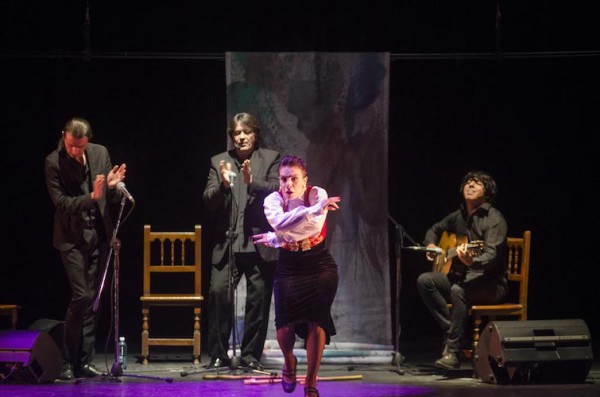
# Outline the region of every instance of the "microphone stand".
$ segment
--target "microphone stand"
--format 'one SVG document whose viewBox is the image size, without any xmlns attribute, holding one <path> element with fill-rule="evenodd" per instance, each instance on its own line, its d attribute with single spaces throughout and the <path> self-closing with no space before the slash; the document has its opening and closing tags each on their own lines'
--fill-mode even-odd
<svg viewBox="0 0 600 397">
<path fill-rule="evenodd" d="M 240 367 L 240 359 L 237 355 L 237 324 L 236 320 L 237 310 L 237 289 L 234 282 L 234 269 L 236 269 L 235 255 L 233 245 L 238 234 L 234 230 L 234 205 L 235 199 L 234 201 L 233 183 L 230 186 L 232 198 L 230 208 L 230 217 L 229 228 L 226 235 L 229 242 L 228 251 L 228 259 L 229 263 L 228 272 L 228 301 L 231 305 L 232 343 L 232 356 L 230 360 L 230 370 L 236 372 Z"/>
<path fill-rule="evenodd" d="M 237 374 L 240 369 L 245 372 L 254 372 L 266 375 L 272 375 L 272 373 L 259 370 L 241 367 L 240 362 L 240 357 L 237 356 L 237 326 L 236 322 L 237 306 L 237 289 L 234 280 L 234 271 L 236 267 L 234 248 L 233 246 L 237 235 L 233 226 L 237 224 L 234 209 L 235 198 L 234 193 L 234 179 L 236 174 L 231 171 L 230 176 L 231 180 L 230 184 L 231 200 L 229 219 L 229 227 L 226 233 L 228 244 L 228 302 L 232 305 L 231 313 L 232 335 L 232 357 L 230 358 L 229 373 Z M 196 374 L 211 372 L 220 372 L 219 368 L 213 369 L 204 369 L 192 371 L 181 371 L 179 376 L 183 377 Z"/>
<path fill-rule="evenodd" d="M 395 249 L 396 263 L 395 292 L 396 292 L 395 301 L 396 334 L 394 337 L 394 351 L 392 354 L 392 360 L 391 364 L 396 366 L 397 370 L 396 371 L 400 376 L 405 374 L 404 370 L 400 367 L 405 361 L 405 357 L 399 352 L 399 340 L 401 331 L 400 312 L 400 306 L 401 270 L 401 255 L 402 237 L 401 226 L 388 214 L 390 220 L 395 224 Z"/>
<path fill-rule="evenodd" d="M 115 227 L 112 234 L 110 250 L 106 262 L 101 284 L 94 302 L 93 308 L 93 312 L 96 313 L 99 306 L 99 302 L 104 286 L 111 259 L 114 257 L 113 266 L 113 314 L 114 336 L 114 356 L 115 360 L 111 368 L 110 373 L 103 375 L 99 378 L 91 378 L 86 380 L 90 381 L 105 380 L 120 382 L 120 377 L 124 376 L 157 380 L 163 380 L 169 383 L 173 382 L 173 378 L 165 378 L 150 376 L 129 374 L 125 375 L 123 372 L 123 364 L 119 359 L 119 350 L 118 346 L 119 342 L 119 271 L 120 263 L 119 259 L 120 255 L 121 241 L 116 237 L 121 223 L 123 211 L 127 198 L 124 194 L 121 200 L 120 209 Z M 81 384 L 83 380 L 77 379 L 74 383 Z"/>
<path fill-rule="evenodd" d="M 411 237 L 404 231 L 403 227 L 388 214 L 389 219 L 395 225 L 395 245 L 396 267 L 396 273 L 395 284 L 396 288 L 395 305 L 396 329 L 396 334 L 394 338 L 395 346 L 394 352 L 392 354 L 392 365 L 395 365 L 397 369 L 396 371 L 400 376 L 405 374 L 404 370 L 400 367 L 405 361 L 405 357 L 400 352 L 399 346 L 400 344 L 401 324 L 400 317 L 400 303 L 401 281 L 401 252 L 404 247 L 403 240 L 405 235 L 413 244 L 417 245 Z"/>
</svg>

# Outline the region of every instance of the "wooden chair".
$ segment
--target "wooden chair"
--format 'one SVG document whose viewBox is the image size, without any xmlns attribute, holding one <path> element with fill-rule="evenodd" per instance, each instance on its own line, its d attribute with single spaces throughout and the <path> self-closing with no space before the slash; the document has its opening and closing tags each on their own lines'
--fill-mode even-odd
<svg viewBox="0 0 600 397">
<path fill-rule="evenodd" d="M 144 225 L 143 258 L 143 294 L 140 298 L 142 305 L 142 341 L 141 352 L 143 365 L 148 364 L 149 346 L 193 346 L 193 364 L 199 364 L 201 352 L 200 344 L 201 338 L 201 306 L 204 299 L 201 293 L 201 226 L 196 224 L 193 232 L 152 232 L 150 225 Z M 151 306 L 185 306 L 193 308 L 193 317 L 189 316 L 192 327 L 189 338 L 163 338 L 150 336 L 150 310 Z M 183 282 L 175 282 L 171 279 L 164 280 L 167 272 L 179 277 L 194 278 L 180 281 L 190 281 L 188 291 L 183 291 Z"/>
<path fill-rule="evenodd" d="M 9 316 L 10 318 L 10 329 L 12 330 L 16 330 L 16 328 L 18 320 L 18 309 L 21 307 L 15 304 L 0 304 L 0 315 L 3 316 Z"/>
<path fill-rule="evenodd" d="M 509 295 L 511 289 L 518 287 L 518 294 L 515 300 L 509 299 L 509 302 L 492 305 L 474 305 L 470 308 L 469 313 L 473 319 L 473 353 L 479 340 L 481 326 L 483 317 L 487 317 L 487 321 L 495 321 L 497 316 L 510 316 L 520 320 L 527 320 L 527 306 L 530 260 L 531 238 L 531 231 L 525 231 L 522 237 L 508 237 L 507 242 L 508 256 L 507 275 L 509 286 Z"/>
<path fill-rule="evenodd" d="M 525 231 L 522 237 L 507 237 L 507 276 L 509 287 L 509 298 L 503 303 L 492 305 L 474 305 L 469 308 L 468 315 L 472 318 L 473 324 L 473 341 L 471 349 L 466 349 L 461 351 L 461 359 L 468 361 L 473 361 L 484 317 L 488 321 L 494 321 L 497 316 L 510 316 L 520 320 L 527 320 L 527 305 L 530 259 L 531 235 L 531 231 Z M 510 294 L 516 287 L 517 294 Z M 448 303 L 448 307 L 451 309 L 452 305 Z"/>
</svg>

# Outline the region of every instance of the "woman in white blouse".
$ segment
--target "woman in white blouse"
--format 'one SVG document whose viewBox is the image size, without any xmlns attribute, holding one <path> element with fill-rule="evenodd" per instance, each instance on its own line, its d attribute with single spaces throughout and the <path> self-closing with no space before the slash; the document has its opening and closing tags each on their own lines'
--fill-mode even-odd
<svg viewBox="0 0 600 397">
<path fill-rule="evenodd" d="M 340 197 L 328 197 L 327 192 L 320 187 L 307 185 L 307 173 L 305 161 L 296 156 L 284 156 L 279 165 L 280 189 L 265 198 L 264 207 L 266 218 L 275 231 L 252 236 L 254 242 L 281 249 L 274 284 L 276 336 L 285 360 L 282 376 L 282 384 L 284 391 L 290 393 L 295 389 L 297 360 L 293 353 L 296 334 L 304 340 L 307 353 L 307 371 L 305 383 L 305 397 L 319 396 L 316 383 L 324 347 L 336 333 L 330 311 L 337 290 L 338 280 L 337 266 L 325 245 L 326 225 L 327 212 L 339 209 Z"/>
</svg>

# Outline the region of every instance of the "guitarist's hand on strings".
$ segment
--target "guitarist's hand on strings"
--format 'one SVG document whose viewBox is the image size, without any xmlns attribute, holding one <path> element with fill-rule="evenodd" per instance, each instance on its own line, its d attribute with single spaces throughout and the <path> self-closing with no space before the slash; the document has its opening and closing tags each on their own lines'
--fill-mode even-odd
<svg viewBox="0 0 600 397">
<path fill-rule="evenodd" d="M 473 256 L 474 258 L 472 251 L 468 249 L 468 244 L 461 244 L 457 246 L 456 252 L 458 257 L 461 261 L 464 264 L 468 267 L 472 266 L 474 261 L 473 260 Z"/>
</svg>

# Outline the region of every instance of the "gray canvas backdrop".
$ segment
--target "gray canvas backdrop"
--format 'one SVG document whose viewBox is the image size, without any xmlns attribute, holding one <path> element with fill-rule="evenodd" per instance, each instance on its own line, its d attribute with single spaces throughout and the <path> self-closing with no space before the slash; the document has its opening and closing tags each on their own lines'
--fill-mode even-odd
<svg viewBox="0 0 600 397">
<path fill-rule="evenodd" d="M 339 268 L 340 280 L 332 311 L 337 333 L 328 349 L 340 343 L 361 348 L 375 344 L 389 346 L 392 342 L 388 225 L 388 149 L 389 53 L 329 53 L 313 52 L 291 53 L 263 53 L 227 52 L 226 57 L 226 74 L 228 119 L 238 112 L 249 112 L 261 120 L 261 145 L 288 154 L 298 155 L 307 161 L 309 184 L 324 187 L 329 195 L 341 197 L 341 210 L 328 214 L 327 244 Z M 243 279 L 237 289 L 238 341 L 242 339 L 245 290 Z M 268 339 L 274 340 L 274 315 L 272 310 Z"/>
</svg>

